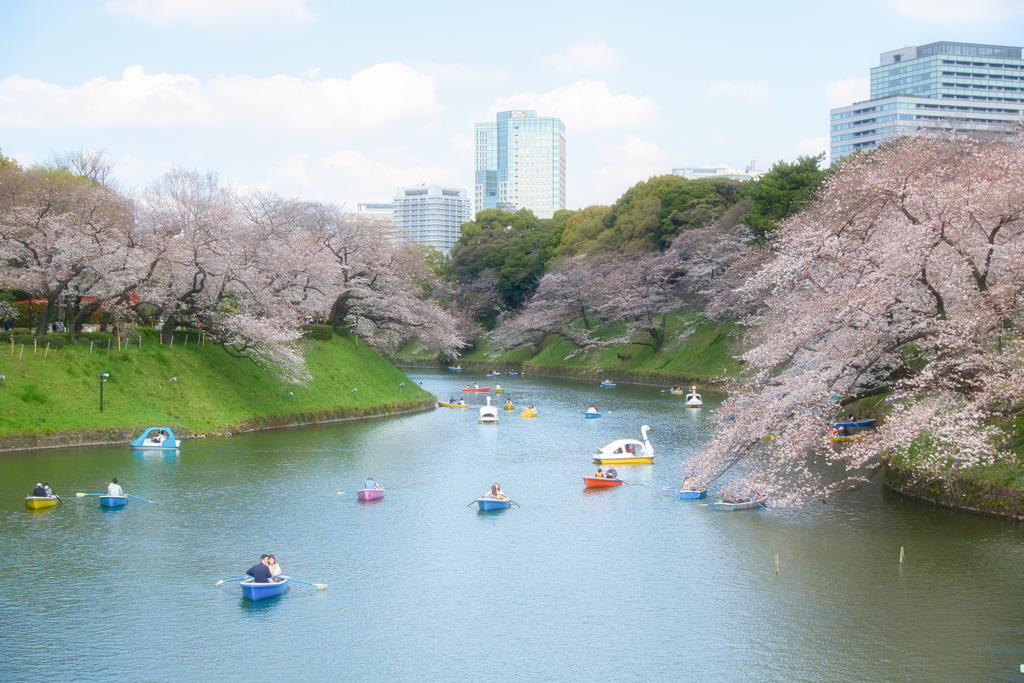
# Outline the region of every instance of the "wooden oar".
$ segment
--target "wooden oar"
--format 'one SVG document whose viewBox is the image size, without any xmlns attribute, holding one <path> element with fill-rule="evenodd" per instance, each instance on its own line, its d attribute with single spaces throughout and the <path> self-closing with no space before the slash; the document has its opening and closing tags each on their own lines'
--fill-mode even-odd
<svg viewBox="0 0 1024 683">
<path fill-rule="evenodd" d="M 349 493 L 356 492 L 363 489 L 356 489 L 352 490 L 343 492 L 338 492 L 337 495 L 343 495 Z"/>
<path fill-rule="evenodd" d="M 477 499 L 468 504 L 467 503 L 467 507 L 470 507 L 478 502 L 479 499 Z"/>
<path fill-rule="evenodd" d="M 96 493 L 86 493 L 78 492 L 77 494 L 76 492 L 76 497 L 95 496 L 103 496 L 108 494 Z"/>
<path fill-rule="evenodd" d="M 132 498 L 146 502 L 152 502 L 148 500 L 131 494 L 122 494 L 128 497 Z"/>
<path fill-rule="evenodd" d="M 516 506 L 521 508 L 522 506 L 515 502 L 510 499 L 506 499 L 511 503 L 516 505 Z"/>
<path fill-rule="evenodd" d="M 296 579 L 289 577 L 282 577 L 287 579 L 288 581 L 308 585 L 314 586 L 318 590 L 326 590 L 328 587 L 328 585 L 323 583 L 313 583 Z"/>
<path fill-rule="evenodd" d="M 219 587 L 228 582 L 243 581 L 250 577 L 247 576 L 243 577 L 224 580 L 221 580 L 215 583 L 215 587 Z"/>
</svg>

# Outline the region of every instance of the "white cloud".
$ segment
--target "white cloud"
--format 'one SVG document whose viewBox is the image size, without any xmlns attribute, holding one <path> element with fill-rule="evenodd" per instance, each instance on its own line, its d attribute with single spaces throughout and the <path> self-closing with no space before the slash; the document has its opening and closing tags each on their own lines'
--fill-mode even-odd
<svg viewBox="0 0 1024 683">
<path fill-rule="evenodd" d="M 290 133 L 343 137 L 400 122 L 413 129 L 433 130 L 440 116 L 433 79 L 401 63 L 382 63 L 355 73 L 349 80 L 332 78 L 306 80 L 286 75 L 256 78 L 245 75 L 216 77 L 204 83 L 189 74 L 147 74 L 140 65 L 127 68 L 119 81 L 100 76 L 72 88 L 14 76 L 0 82 L 0 126 L 41 129 L 64 127 L 92 128 L 206 126 L 241 125 Z"/>
<path fill-rule="evenodd" d="M 607 146 L 602 150 L 605 156 L 613 161 L 630 164 L 655 164 L 664 162 L 668 156 L 661 151 L 655 142 L 643 140 L 634 134 L 629 134 L 624 137 L 622 145 Z"/>
<path fill-rule="evenodd" d="M 651 96 L 638 97 L 628 94 L 612 95 L 603 81 L 582 79 L 567 87 L 563 87 L 543 93 L 528 92 L 497 100 L 488 110 L 487 119 L 492 120 L 497 112 L 515 109 L 534 109 L 540 117 L 552 116 L 561 118 L 567 129 L 567 135 L 645 126 L 657 122 L 661 109 Z"/>
<path fill-rule="evenodd" d="M 358 150 L 340 150 L 314 161 L 305 154 L 291 154 L 282 159 L 274 169 L 275 183 L 301 188 L 304 196 L 308 191 L 353 207 L 357 202 L 389 198 L 395 188 L 413 186 L 421 183 L 457 186 L 459 174 L 457 169 L 427 164 L 411 156 L 407 149 L 378 150 L 378 159 L 368 158 Z"/>
<path fill-rule="evenodd" d="M 199 30 L 227 30 L 231 32 L 254 28 L 264 28 L 275 30 L 285 27 L 308 23 L 316 20 L 316 15 L 307 8 L 307 0 L 110 0 L 104 4 L 104 10 L 111 15 L 129 17 L 161 28 L 183 23 Z"/>
<path fill-rule="evenodd" d="M 868 99 L 870 95 L 870 80 L 866 78 L 847 78 L 828 83 L 825 87 L 828 104 L 830 108 L 845 106 Z"/>
<path fill-rule="evenodd" d="M 601 73 L 613 70 L 622 62 L 621 54 L 603 41 L 594 42 L 580 42 L 569 45 L 563 54 L 542 56 L 541 61 L 564 73 L 583 72 L 594 72 Z"/>
<path fill-rule="evenodd" d="M 944 22 L 992 23 L 1005 20 L 1024 17 L 1024 4 L 1019 0 L 971 0 L 967 2 L 960 0 L 883 0 L 883 2 L 897 12 L 913 19 Z"/>
<path fill-rule="evenodd" d="M 412 60 L 408 63 L 420 72 L 429 76 L 439 83 L 466 83 L 475 84 L 490 83 L 507 79 L 510 74 L 505 71 L 489 72 L 478 69 L 456 62 L 451 62 L 444 64 L 421 60 Z"/>
<path fill-rule="evenodd" d="M 815 156 L 822 153 L 826 153 L 825 164 L 828 163 L 827 151 L 828 139 L 827 135 L 820 137 L 802 139 L 795 147 L 782 150 L 778 156 L 783 160 L 789 162 L 793 162 L 800 156 Z"/>
<path fill-rule="evenodd" d="M 774 97 L 764 80 L 727 82 L 718 80 L 713 83 L 706 92 L 707 99 L 727 98 L 735 99 L 748 106 L 763 107 L 772 103 Z"/>
</svg>

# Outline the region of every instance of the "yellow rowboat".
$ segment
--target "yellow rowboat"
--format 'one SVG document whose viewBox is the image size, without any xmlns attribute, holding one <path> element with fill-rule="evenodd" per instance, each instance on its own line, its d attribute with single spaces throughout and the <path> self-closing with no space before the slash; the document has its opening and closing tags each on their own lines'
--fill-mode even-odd
<svg viewBox="0 0 1024 683">
<path fill-rule="evenodd" d="M 761 438 L 765 440 L 773 440 L 778 438 L 782 435 L 778 433 L 770 433 L 763 435 Z"/>
<path fill-rule="evenodd" d="M 507 411 L 514 411 L 516 406 L 512 405 L 506 405 L 502 407 L 504 408 L 503 409 Z"/>
<path fill-rule="evenodd" d="M 503 394 L 505 390 L 501 389 L 495 389 L 493 392 L 493 393 L 498 394 Z"/>
<path fill-rule="evenodd" d="M 521 413 L 520 414 L 521 417 L 537 417 L 538 413 L 535 411 L 525 411 Z"/>
<path fill-rule="evenodd" d="M 468 408 L 471 407 L 467 404 L 448 403 L 439 401 L 437 405 L 441 407 L 460 408 Z"/>
<path fill-rule="evenodd" d="M 45 497 L 29 496 L 25 498 L 28 509 L 42 509 L 52 507 L 57 505 L 60 500 L 56 497 Z"/>
</svg>

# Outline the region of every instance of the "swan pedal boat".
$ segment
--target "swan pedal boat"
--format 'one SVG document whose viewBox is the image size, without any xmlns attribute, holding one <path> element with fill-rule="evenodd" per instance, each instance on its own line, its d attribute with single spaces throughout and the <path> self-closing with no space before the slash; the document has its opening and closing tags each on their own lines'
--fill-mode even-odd
<svg viewBox="0 0 1024 683">
<path fill-rule="evenodd" d="M 700 487 L 697 489 L 680 489 L 679 496 L 681 500 L 694 500 L 706 498 L 707 491 L 707 487 Z"/>
<path fill-rule="evenodd" d="M 702 399 L 701 395 L 696 392 L 696 388 L 694 385 L 691 390 L 691 393 L 686 396 L 686 408 L 702 408 Z"/>
<path fill-rule="evenodd" d="M 288 586 L 289 582 L 287 578 L 282 578 L 280 582 L 257 583 L 250 579 L 240 583 L 243 596 L 253 602 L 276 596 L 282 594 Z"/>
<path fill-rule="evenodd" d="M 438 406 L 442 407 L 457 408 L 468 408 L 471 407 L 467 404 L 450 403 L 438 401 Z"/>
<path fill-rule="evenodd" d="M 484 511 L 504 510 L 510 507 L 511 501 L 507 499 L 500 499 L 484 497 L 477 500 L 479 510 Z"/>
<path fill-rule="evenodd" d="M 27 496 L 25 500 L 28 508 L 33 509 L 43 509 L 55 506 L 58 504 L 59 500 L 56 496 Z"/>
<path fill-rule="evenodd" d="M 357 492 L 357 499 L 366 501 L 383 498 L 385 491 L 382 489 L 362 489 Z"/>
<path fill-rule="evenodd" d="M 124 506 L 127 504 L 128 500 L 127 496 L 101 495 L 99 499 L 101 506 L 106 507 L 111 507 L 111 508 Z"/>
<path fill-rule="evenodd" d="M 588 488 L 602 488 L 620 486 L 625 482 L 617 478 L 595 477 L 587 477 L 583 477 L 587 489 Z"/>
<path fill-rule="evenodd" d="M 654 451 L 647 437 L 650 427 L 644 424 L 641 428 L 642 441 L 631 439 L 622 439 L 614 441 L 598 450 L 598 454 L 593 457 L 595 463 L 604 465 L 611 464 L 652 464 L 654 459 Z"/>
<path fill-rule="evenodd" d="M 180 445 L 180 440 L 177 440 L 172 431 L 166 427 L 153 427 L 145 430 L 140 437 L 130 442 L 130 446 L 135 449 L 177 449 Z M 152 437 L 149 435 L 155 432 Z"/>
<path fill-rule="evenodd" d="M 726 502 L 721 500 L 706 504 L 710 507 L 722 511 L 734 511 L 751 509 L 763 506 L 763 504 L 769 499 L 765 496 L 758 499 L 753 499 L 734 503 Z"/>
<path fill-rule="evenodd" d="M 486 397 L 487 404 L 479 409 L 479 424 L 498 424 L 498 408 L 491 405 L 490 396 Z"/>
</svg>

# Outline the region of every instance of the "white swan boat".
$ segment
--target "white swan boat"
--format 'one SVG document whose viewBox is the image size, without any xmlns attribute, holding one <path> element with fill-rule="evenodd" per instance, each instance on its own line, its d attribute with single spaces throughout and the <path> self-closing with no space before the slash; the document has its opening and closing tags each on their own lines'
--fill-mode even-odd
<svg viewBox="0 0 1024 683">
<path fill-rule="evenodd" d="M 646 434 L 651 430 L 649 426 L 643 424 L 641 431 L 642 441 L 631 439 L 622 439 L 614 441 L 598 450 L 593 459 L 596 464 L 653 464 L 654 454 L 653 449 Z"/>
<path fill-rule="evenodd" d="M 487 404 L 479 409 L 479 423 L 484 424 L 498 424 L 498 408 L 491 405 L 490 396 L 486 397 Z"/>
<path fill-rule="evenodd" d="M 686 407 L 691 408 L 702 408 L 702 400 L 701 395 L 696 392 L 696 387 L 692 385 L 691 392 L 686 397 Z"/>
</svg>

